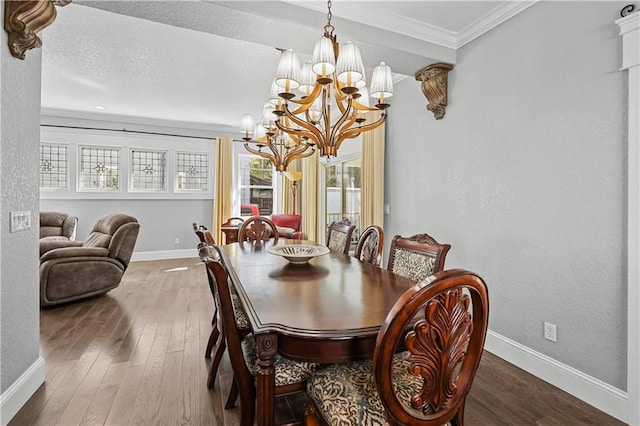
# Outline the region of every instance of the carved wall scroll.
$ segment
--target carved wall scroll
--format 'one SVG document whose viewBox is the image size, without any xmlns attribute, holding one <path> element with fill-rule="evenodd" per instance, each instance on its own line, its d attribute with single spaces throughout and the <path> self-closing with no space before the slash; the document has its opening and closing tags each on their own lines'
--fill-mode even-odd
<svg viewBox="0 0 640 426">
<path fill-rule="evenodd" d="M 428 101 L 427 109 L 433 112 L 436 119 L 440 119 L 444 116 L 448 98 L 447 92 L 448 72 L 453 69 L 453 65 L 445 63 L 438 63 L 427 66 L 415 74 L 416 80 L 421 81 L 421 88 Z"/>
<path fill-rule="evenodd" d="M 51 24 L 56 19 L 56 13 L 54 5 L 63 6 L 71 2 L 71 0 L 8 0 L 4 2 L 5 4 L 5 16 L 4 27 L 8 34 L 9 46 L 12 55 L 20 59 L 24 59 L 26 51 L 30 49 L 40 47 L 42 43 L 40 39 L 36 34 Z"/>
</svg>

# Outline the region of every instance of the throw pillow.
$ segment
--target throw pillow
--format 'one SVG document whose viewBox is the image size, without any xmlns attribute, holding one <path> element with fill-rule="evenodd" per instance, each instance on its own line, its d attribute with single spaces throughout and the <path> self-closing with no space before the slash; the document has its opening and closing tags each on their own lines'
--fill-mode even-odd
<svg viewBox="0 0 640 426">
<path fill-rule="evenodd" d="M 276 227 L 279 237 L 284 237 L 289 238 L 296 232 L 294 228 L 281 227 L 276 225 Z"/>
</svg>

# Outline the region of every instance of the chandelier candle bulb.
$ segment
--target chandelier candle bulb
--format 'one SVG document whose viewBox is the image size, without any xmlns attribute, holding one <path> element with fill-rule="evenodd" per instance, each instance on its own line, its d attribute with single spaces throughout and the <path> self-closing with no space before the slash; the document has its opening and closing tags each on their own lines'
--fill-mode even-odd
<svg viewBox="0 0 640 426">
<path fill-rule="evenodd" d="M 243 131 L 245 135 L 243 138 L 245 140 L 250 140 L 251 138 L 250 133 L 251 135 L 254 131 L 255 126 L 253 120 L 253 119 L 250 113 L 245 113 L 242 118 L 241 125 L 241 130 Z"/>
</svg>

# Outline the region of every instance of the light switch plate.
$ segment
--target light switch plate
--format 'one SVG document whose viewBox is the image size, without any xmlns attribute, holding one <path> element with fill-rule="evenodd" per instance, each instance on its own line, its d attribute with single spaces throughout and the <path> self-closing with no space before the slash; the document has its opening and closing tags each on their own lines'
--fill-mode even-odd
<svg viewBox="0 0 640 426">
<path fill-rule="evenodd" d="M 10 232 L 17 232 L 24 231 L 30 229 L 31 225 L 31 211 L 19 211 L 15 212 L 10 212 Z"/>
</svg>

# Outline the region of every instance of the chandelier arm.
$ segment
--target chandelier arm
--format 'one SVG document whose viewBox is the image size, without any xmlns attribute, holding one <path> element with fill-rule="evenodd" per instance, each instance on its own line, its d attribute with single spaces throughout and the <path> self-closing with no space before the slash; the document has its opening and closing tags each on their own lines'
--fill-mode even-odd
<svg viewBox="0 0 640 426">
<path fill-rule="evenodd" d="M 314 88 L 314 90 L 309 95 L 304 97 L 300 99 L 290 99 L 289 102 L 292 102 L 298 105 L 302 105 L 303 106 L 307 105 L 310 106 L 315 100 L 320 93 L 323 87 L 323 85 L 317 82 L 316 81 Z"/>
<path fill-rule="evenodd" d="M 308 157 L 316 152 L 314 151 L 316 150 L 309 150 L 308 152 L 304 152 L 300 154 L 291 155 L 288 159 L 289 162 L 294 161 L 294 160 Z"/>
<path fill-rule="evenodd" d="M 357 127 L 346 131 L 342 134 L 338 136 L 338 143 L 342 143 L 343 139 L 351 138 L 355 137 L 363 132 L 375 129 L 376 128 L 383 124 L 386 118 L 386 115 L 382 115 L 380 119 L 372 123 Z"/>
<path fill-rule="evenodd" d="M 338 129 L 337 128 L 333 131 L 338 133 L 335 133 L 337 134 L 331 136 L 337 139 L 343 134 L 351 130 L 352 129 L 352 125 L 356 122 L 356 118 L 355 114 L 352 114 L 351 118 Z M 351 137 L 346 137 L 349 138 L 353 138 Z"/>
<path fill-rule="evenodd" d="M 355 116 L 348 123 L 349 116 L 350 111 L 352 110 L 351 105 L 352 99 L 348 99 L 346 107 L 341 116 L 332 128 L 330 136 L 332 140 L 340 134 L 343 129 L 348 128 L 355 122 Z M 346 121 L 348 124 L 342 126 Z"/>
<path fill-rule="evenodd" d="M 360 111 L 379 111 L 379 109 L 375 107 L 369 107 L 364 105 L 360 103 L 356 100 L 353 100 L 353 108 Z"/>
<path fill-rule="evenodd" d="M 313 140 L 317 142 L 321 141 L 323 136 L 318 129 L 318 128 L 293 115 L 286 107 L 285 112 L 286 117 L 290 119 L 293 123 L 307 130 L 307 133 L 303 130 L 295 129 L 281 125 L 280 120 L 276 121 L 276 126 L 281 130 L 287 133 L 294 134 L 302 136 L 306 136 Z"/>
<path fill-rule="evenodd" d="M 259 150 L 253 149 L 255 148 L 250 147 L 248 143 L 244 144 L 245 149 L 251 153 L 252 153 L 261 157 L 269 160 L 273 163 L 275 164 L 275 162 L 273 156 L 269 154 Z"/>
</svg>

